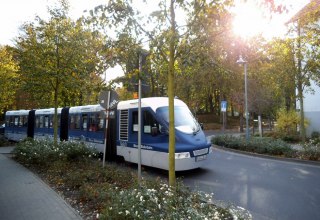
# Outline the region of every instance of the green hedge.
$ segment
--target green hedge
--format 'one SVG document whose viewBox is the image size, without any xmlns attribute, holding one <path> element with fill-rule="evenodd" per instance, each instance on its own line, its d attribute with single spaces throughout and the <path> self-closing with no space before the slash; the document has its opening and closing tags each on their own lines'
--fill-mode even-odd
<svg viewBox="0 0 320 220">
<path fill-rule="evenodd" d="M 223 135 L 221 136 L 217 136 L 212 138 L 212 143 L 216 145 L 221 146 L 228 148 L 245 151 L 257 153 L 262 154 L 282 156 L 291 157 L 295 154 L 295 152 L 290 146 L 290 145 L 283 141 L 279 139 L 275 139 L 267 137 L 251 137 L 248 141 L 243 137 L 238 137 L 227 135 Z"/>
</svg>

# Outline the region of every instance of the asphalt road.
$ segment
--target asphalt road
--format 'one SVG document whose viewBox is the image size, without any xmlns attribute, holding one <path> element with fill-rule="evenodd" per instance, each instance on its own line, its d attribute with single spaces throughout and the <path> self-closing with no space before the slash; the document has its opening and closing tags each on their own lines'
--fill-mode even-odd
<svg viewBox="0 0 320 220">
<path fill-rule="evenodd" d="M 229 203 L 242 207 L 250 211 L 254 219 L 260 220 L 269 219 L 293 220 L 310 219 L 320 219 L 320 166 L 293 162 L 289 162 L 275 159 L 268 159 L 230 152 L 218 149 L 215 149 L 213 153 L 208 159 L 208 163 L 205 167 L 189 172 L 179 173 L 178 176 L 183 176 L 185 183 L 192 187 L 196 187 L 201 190 L 214 193 L 214 198 Z"/>
</svg>

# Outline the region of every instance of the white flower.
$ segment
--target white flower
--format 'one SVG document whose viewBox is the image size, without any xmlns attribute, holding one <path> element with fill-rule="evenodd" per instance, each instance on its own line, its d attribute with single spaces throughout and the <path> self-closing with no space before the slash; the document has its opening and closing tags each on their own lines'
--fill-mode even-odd
<svg viewBox="0 0 320 220">
<path fill-rule="evenodd" d="M 129 215 L 131 213 L 127 210 L 125 211 L 126 215 Z"/>
</svg>

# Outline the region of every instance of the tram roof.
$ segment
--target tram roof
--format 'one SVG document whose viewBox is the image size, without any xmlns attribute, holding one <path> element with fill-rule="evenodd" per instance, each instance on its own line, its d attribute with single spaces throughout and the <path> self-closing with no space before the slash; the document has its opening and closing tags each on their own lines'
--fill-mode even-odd
<svg viewBox="0 0 320 220">
<path fill-rule="evenodd" d="M 100 112 L 106 110 L 98 104 L 99 105 L 92 105 L 80 106 L 70 107 L 69 112 L 70 113 L 74 113 L 91 112 Z"/>
<path fill-rule="evenodd" d="M 30 110 L 15 110 L 11 111 L 7 111 L 6 113 L 6 116 L 11 116 L 9 115 L 15 116 L 24 115 L 28 115 Z"/>
<path fill-rule="evenodd" d="M 53 115 L 54 113 L 54 108 L 50 108 L 48 109 L 38 109 L 35 111 L 35 115 Z M 61 113 L 61 109 L 63 108 L 58 108 L 57 111 L 58 115 L 59 114 Z"/>
<path fill-rule="evenodd" d="M 156 111 L 156 109 L 160 107 L 164 107 L 168 106 L 168 101 L 169 101 L 168 97 L 152 97 L 148 98 L 142 98 L 141 101 L 141 107 L 149 107 L 155 111 Z M 127 109 L 138 108 L 138 99 L 134 99 L 134 100 L 123 101 L 119 102 L 117 108 L 118 110 Z M 187 106 L 184 102 L 178 99 L 174 99 L 174 105 L 177 106 Z"/>
</svg>

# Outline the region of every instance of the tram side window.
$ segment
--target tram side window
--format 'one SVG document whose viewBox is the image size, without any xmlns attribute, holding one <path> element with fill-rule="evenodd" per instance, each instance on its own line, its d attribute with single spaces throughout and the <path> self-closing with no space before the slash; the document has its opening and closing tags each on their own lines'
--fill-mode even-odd
<svg viewBox="0 0 320 220">
<path fill-rule="evenodd" d="M 39 116 L 36 116 L 35 121 L 35 127 L 38 128 L 39 128 L 40 119 Z"/>
<path fill-rule="evenodd" d="M 98 123 L 96 115 L 97 116 L 96 114 L 91 114 L 89 118 L 89 131 L 90 131 L 94 132 L 98 130 Z"/>
<path fill-rule="evenodd" d="M 151 113 L 148 111 L 144 111 L 143 114 L 143 126 L 144 124 L 143 130 L 144 128 L 144 133 L 150 134 L 153 133 L 158 133 L 159 124 L 158 123 Z M 156 129 L 153 131 L 152 133 L 152 129 Z"/>
<path fill-rule="evenodd" d="M 103 115 L 99 114 L 97 114 L 98 124 L 98 129 L 99 131 L 103 131 L 104 127 L 104 124 L 105 120 Z"/>
<path fill-rule="evenodd" d="M 70 129 L 80 129 L 80 115 L 70 115 Z"/>
<path fill-rule="evenodd" d="M 49 116 L 44 116 L 44 126 L 45 128 L 49 128 Z"/>
<path fill-rule="evenodd" d="M 24 119 L 24 117 L 23 116 L 19 116 L 19 122 L 18 126 L 21 127 L 23 127 Z"/>
<path fill-rule="evenodd" d="M 10 117 L 7 116 L 6 119 L 6 127 L 10 127 Z"/>
<path fill-rule="evenodd" d="M 44 116 L 42 115 L 40 115 L 39 120 L 39 128 L 43 128 L 44 126 Z"/>
<path fill-rule="evenodd" d="M 138 113 L 139 112 L 135 111 L 133 112 L 132 113 L 132 131 L 134 132 L 138 132 Z"/>
<path fill-rule="evenodd" d="M 54 119 L 53 121 L 54 115 L 50 115 L 49 118 L 49 127 L 52 128 L 54 127 Z M 59 128 L 59 124 L 58 122 L 58 126 Z"/>
<path fill-rule="evenodd" d="M 14 126 L 18 126 L 19 124 L 19 116 L 15 116 L 14 119 Z"/>
<path fill-rule="evenodd" d="M 87 114 L 83 114 L 82 117 L 82 130 L 85 130 L 86 132 L 88 125 L 88 115 Z"/>
<path fill-rule="evenodd" d="M 27 127 L 28 125 L 28 116 L 24 116 L 24 118 L 23 127 Z"/>
<path fill-rule="evenodd" d="M 49 117 L 49 121 L 50 123 L 49 124 L 50 128 L 54 128 L 54 115 L 50 115 Z M 59 129 L 60 127 L 60 119 L 61 121 L 60 116 L 62 114 L 59 114 L 57 115 L 58 119 L 58 125 L 57 123 L 58 127 Z"/>
<path fill-rule="evenodd" d="M 15 117 L 14 116 L 10 116 L 10 127 L 14 127 L 14 119 Z"/>
</svg>

